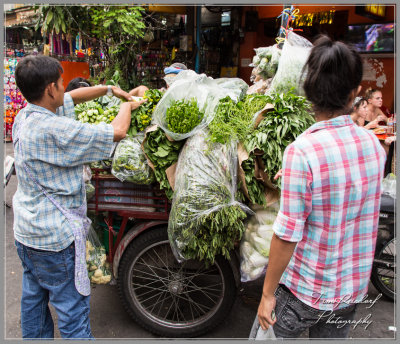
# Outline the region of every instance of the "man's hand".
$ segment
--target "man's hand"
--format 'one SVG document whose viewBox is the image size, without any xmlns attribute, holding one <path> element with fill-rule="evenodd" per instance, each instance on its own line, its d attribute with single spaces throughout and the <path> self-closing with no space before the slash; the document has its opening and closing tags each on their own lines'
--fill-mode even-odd
<svg viewBox="0 0 400 344">
<path fill-rule="evenodd" d="M 140 101 L 131 101 L 129 102 L 131 106 L 131 111 L 135 110 L 136 109 L 141 105 L 147 101 L 147 99 L 144 99 Z"/>
<path fill-rule="evenodd" d="M 258 310 L 258 314 L 257 312 L 259 323 L 263 330 L 267 330 L 268 329 L 270 325 L 274 325 L 276 321 L 275 312 L 274 310 L 276 305 L 276 299 L 274 295 L 266 296 L 263 294 Z"/>
<path fill-rule="evenodd" d="M 131 111 L 136 109 L 147 100 L 143 100 L 139 102 L 126 102 L 121 104 L 120 109 L 118 114 L 110 124 L 114 127 L 114 141 L 117 142 L 125 138 L 127 132 L 130 126 L 131 122 Z"/>
<path fill-rule="evenodd" d="M 112 89 L 113 95 L 121 99 L 126 99 L 124 100 L 129 101 L 131 100 L 131 96 L 130 94 L 115 86 L 112 86 Z"/>
</svg>

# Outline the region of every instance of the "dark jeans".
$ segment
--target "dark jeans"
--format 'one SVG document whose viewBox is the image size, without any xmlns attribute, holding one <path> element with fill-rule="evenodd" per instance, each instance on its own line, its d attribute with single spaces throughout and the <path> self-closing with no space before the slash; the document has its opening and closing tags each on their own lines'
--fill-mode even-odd
<svg viewBox="0 0 400 344">
<path fill-rule="evenodd" d="M 280 284 L 275 293 L 276 299 L 276 305 L 275 310 L 277 321 L 273 327 L 275 334 L 277 338 L 298 338 L 302 332 L 309 328 L 309 338 L 347 338 L 351 325 L 350 321 L 354 319 L 356 309 L 356 305 L 352 305 L 342 309 L 336 310 L 332 312 L 319 310 L 307 305 L 294 296 L 289 289 Z"/>
<path fill-rule="evenodd" d="M 18 253 L 22 263 L 23 270 L 21 307 L 21 324 L 23 339 L 54 339 L 54 325 L 48 304 L 52 303 L 58 315 L 58 325 L 62 338 L 75 339 L 94 339 L 91 333 L 89 316 L 90 304 L 90 296 L 82 296 L 77 290 L 74 283 L 75 253 L 74 243 L 60 252 L 55 252 L 33 249 L 15 241 Z"/>
</svg>

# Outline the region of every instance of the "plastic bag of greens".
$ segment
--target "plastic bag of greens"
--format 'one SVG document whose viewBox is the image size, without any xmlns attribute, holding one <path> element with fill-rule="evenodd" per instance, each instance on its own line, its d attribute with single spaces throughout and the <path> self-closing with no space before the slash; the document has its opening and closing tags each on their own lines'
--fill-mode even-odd
<svg viewBox="0 0 400 344">
<path fill-rule="evenodd" d="M 281 55 L 277 71 L 270 88 L 266 94 L 269 95 L 273 93 L 286 93 L 292 90 L 293 94 L 304 96 L 304 91 L 302 85 L 305 76 L 302 72 L 312 47 L 312 44 L 306 39 L 298 35 L 291 31 L 289 31 L 288 36 L 283 46 Z"/>
<path fill-rule="evenodd" d="M 235 143 L 224 145 L 207 141 L 207 132 L 201 131 L 187 140 L 180 154 L 177 165 L 175 177 L 175 188 L 168 226 L 168 231 L 171 247 L 178 261 L 191 258 L 213 262 L 216 255 L 222 254 L 229 258 L 229 251 L 233 249 L 234 242 L 240 239 L 244 230 L 243 220 L 246 216 L 245 211 L 252 212 L 249 208 L 236 201 L 235 197 L 237 184 L 237 152 Z"/>
<path fill-rule="evenodd" d="M 97 284 L 108 284 L 111 280 L 111 271 L 109 262 L 106 259 L 106 254 L 105 247 L 101 244 L 99 239 L 93 227 L 91 225 L 86 241 L 86 260 L 89 278 L 92 283 Z"/>
<path fill-rule="evenodd" d="M 245 81 L 239 78 L 217 78 L 219 79 L 215 79 L 216 84 L 224 89 L 228 94 L 227 95 L 233 100 L 237 102 L 238 101 L 242 99 L 245 95 L 249 87 Z"/>
<path fill-rule="evenodd" d="M 198 74 L 191 70 L 186 70 L 178 73 L 174 82 L 168 89 L 157 105 L 153 113 L 153 123 L 156 123 L 171 139 L 178 141 L 188 138 L 207 126 L 213 118 L 214 111 L 220 99 L 229 94 L 230 90 L 220 87 L 215 80 L 203 74 Z M 201 121 L 191 131 L 184 133 L 177 133 L 170 130 L 167 121 L 167 110 L 178 101 L 185 101 L 189 102 L 195 100 L 199 111 L 203 114 Z"/>
<path fill-rule="evenodd" d="M 85 182 L 86 197 L 87 201 L 91 199 L 94 196 L 95 192 L 95 188 L 91 182 L 89 181 L 87 182 Z"/>
<path fill-rule="evenodd" d="M 147 160 L 142 150 L 141 145 L 144 139 L 144 133 L 139 133 L 133 137 L 128 136 L 119 142 L 114 154 L 111 173 L 121 181 L 128 181 L 136 184 L 147 185 L 152 184 L 155 180 L 153 171 L 148 164 Z"/>
<path fill-rule="evenodd" d="M 274 76 L 277 70 L 281 53 L 281 49 L 278 48 L 277 44 L 267 47 L 262 47 L 254 49 L 256 54 L 253 58 L 253 62 L 249 65 L 252 67 L 256 67 L 257 73 L 265 80 Z"/>
<path fill-rule="evenodd" d="M 258 278 L 265 272 L 268 261 L 271 240 L 274 232 L 272 228 L 274 222 L 279 210 L 279 205 L 276 203 L 266 208 L 260 208 L 255 211 L 255 215 L 251 217 L 246 227 L 244 235 L 240 244 L 240 263 L 241 281 L 245 282 L 254 280 Z"/>
</svg>

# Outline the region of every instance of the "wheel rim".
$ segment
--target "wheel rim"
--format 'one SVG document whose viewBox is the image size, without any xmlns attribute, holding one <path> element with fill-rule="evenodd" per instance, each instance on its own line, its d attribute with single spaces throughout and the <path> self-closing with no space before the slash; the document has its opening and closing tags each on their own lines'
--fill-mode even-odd
<svg viewBox="0 0 400 344">
<path fill-rule="evenodd" d="M 129 292 L 136 307 L 143 315 L 153 322 L 164 327 L 180 329 L 196 327 L 213 317 L 220 307 L 224 297 L 225 289 L 225 283 L 221 269 L 216 261 L 214 265 L 207 267 L 202 262 L 190 260 L 181 264 L 177 262 L 170 247 L 169 241 L 165 240 L 147 247 L 139 253 L 131 264 L 129 271 Z"/>
<path fill-rule="evenodd" d="M 395 259 L 396 252 L 395 239 L 393 239 L 386 245 L 385 245 L 380 254 L 379 257 L 380 260 L 384 260 L 391 263 L 394 267 L 390 268 L 378 267 L 377 270 L 377 274 L 378 278 L 381 283 L 383 288 L 384 288 L 390 293 L 394 295 L 395 291 Z"/>
</svg>

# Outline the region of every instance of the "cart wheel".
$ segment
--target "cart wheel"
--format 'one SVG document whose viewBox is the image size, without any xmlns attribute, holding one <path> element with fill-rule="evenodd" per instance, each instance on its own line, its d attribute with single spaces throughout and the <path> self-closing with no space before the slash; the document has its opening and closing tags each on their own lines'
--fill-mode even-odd
<svg viewBox="0 0 400 344">
<path fill-rule="evenodd" d="M 386 242 L 375 257 L 371 275 L 371 281 L 375 288 L 390 300 L 394 301 L 395 295 L 395 265 L 396 247 L 395 240 L 394 238 L 387 242 Z"/>
<path fill-rule="evenodd" d="M 163 227 L 146 232 L 131 243 L 124 254 L 119 268 L 118 289 L 125 308 L 135 321 L 147 330 L 160 336 L 173 338 L 184 337 L 194 337 L 206 333 L 219 324 L 228 314 L 235 300 L 236 294 L 236 287 L 233 273 L 229 262 L 221 257 L 216 258 L 214 265 L 206 267 L 202 261 L 189 260 L 179 264 L 174 256 L 168 239 L 167 228 Z"/>
</svg>

